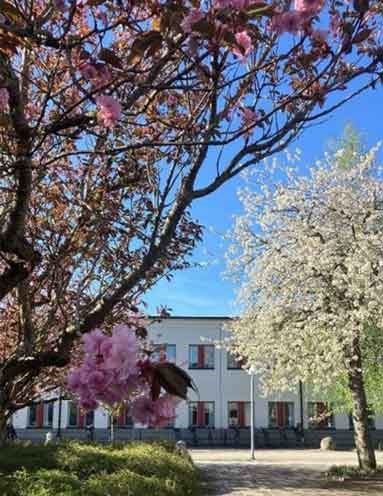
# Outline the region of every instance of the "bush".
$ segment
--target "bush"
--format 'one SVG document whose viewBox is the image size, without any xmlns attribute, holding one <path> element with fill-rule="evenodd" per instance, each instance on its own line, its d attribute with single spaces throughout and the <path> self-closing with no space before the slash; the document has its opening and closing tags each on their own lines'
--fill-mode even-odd
<svg viewBox="0 0 383 496">
<path fill-rule="evenodd" d="M 106 446 L 74 442 L 48 446 L 14 445 L 3 449 L 0 454 L 0 489 L 0 495 L 5 496 L 140 496 L 146 495 L 161 496 L 199 496 L 199 483 L 197 470 L 191 462 L 178 455 L 170 444 L 150 444 L 134 443 L 126 445 Z"/>
<path fill-rule="evenodd" d="M 326 473 L 327 478 L 345 478 L 354 479 L 383 478 L 383 466 L 378 466 L 375 470 L 361 469 L 356 466 L 332 466 Z"/>
</svg>

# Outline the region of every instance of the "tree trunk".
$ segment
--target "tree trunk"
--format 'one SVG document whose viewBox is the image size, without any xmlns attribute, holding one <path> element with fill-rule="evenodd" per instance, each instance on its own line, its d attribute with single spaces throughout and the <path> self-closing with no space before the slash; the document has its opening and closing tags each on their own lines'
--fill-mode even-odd
<svg viewBox="0 0 383 496">
<path fill-rule="evenodd" d="M 363 378 L 361 358 L 359 350 L 354 356 L 349 376 L 349 385 L 352 395 L 353 409 L 352 413 L 354 429 L 354 436 L 360 469 L 367 469 L 372 470 L 376 469 L 376 459 L 371 437 L 368 428 L 368 410 Z"/>
<path fill-rule="evenodd" d="M 0 447 L 2 447 L 6 444 L 7 440 L 7 424 L 8 418 L 7 413 L 0 408 Z"/>
</svg>

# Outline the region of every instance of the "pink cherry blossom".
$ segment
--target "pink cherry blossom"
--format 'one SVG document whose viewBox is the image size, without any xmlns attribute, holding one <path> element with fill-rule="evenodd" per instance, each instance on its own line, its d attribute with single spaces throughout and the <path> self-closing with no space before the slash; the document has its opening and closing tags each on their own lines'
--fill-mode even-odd
<svg viewBox="0 0 383 496">
<path fill-rule="evenodd" d="M 220 9 L 227 8 L 232 8 L 238 10 L 242 10 L 247 8 L 252 5 L 256 5 L 258 3 L 263 3 L 258 0 L 216 0 L 213 2 L 214 8 Z"/>
<path fill-rule="evenodd" d="M 122 108 L 120 103 L 116 99 L 112 97 L 107 95 L 97 97 L 96 101 L 99 108 L 98 115 L 98 119 L 99 123 L 105 127 L 111 128 L 115 126 L 121 115 Z"/>
<path fill-rule="evenodd" d="M 242 31 L 235 34 L 235 37 L 236 41 L 241 48 L 234 48 L 233 51 L 238 57 L 243 58 L 245 59 L 251 52 L 253 48 L 252 41 L 250 37 L 246 31 Z"/>
<path fill-rule="evenodd" d="M 0 88 L 0 112 L 5 112 L 7 109 L 9 101 L 9 94 L 7 89 L 5 88 Z"/>
<path fill-rule="evenodd" d="M 82 398 L 79 403 L 80 408 L 81 408 L 84 410 L 94 410 L 96 409 L 98 405 L 97 401 L 93 398 Z"/>
<path fill-rule="evenodd" d="M 107 385 L 107 378 L 105 372 L 101 370 L 92 370 L 87 377 L 88 384 L 90 389 L 95 391 L 96 392 L 102 392 L 105 388 L 106 383 Z"/>
<path fill-rule="evenodd" d="M 66 6 L 65 0 L 54 0 L 54 5 L 59 11 L 64 12 L 67 10 L 67 4 Z"/>
<path fill-rule="evenodd" d="M 98 74 L 98 72 L 94 64 L 95 63 L 84 63 L 80 68 L 80 72 L 84 79 L 89 80 L 96 79 Z"/>
<path fill-rule="evenodd" d="M 132 415 L 139 423 L 153 427 L 158 427 L 158 428 L 167 426 L 170 422 L 174 420 L 176 416 L 175 410 L 177 401 L 174 397 L 168 394 L 167 393 L 154 402 L 150 397 L 144 395 L 140 396 L 132 403 Z"/>
<path fill-rule="evenodd" d="M 243 107 L 245 108 L 241 109 L 243 124 L 247 127 L 254 125 L 258 118 L 258 115 L 256 111 L 248 107 Z"/>
<path fill-rule="evenodd" d="M 154 426 L 156 419 L 156 412 L 155 408 L 154 403 L 148 396 L 143 395 L 140 396 L 133 402 L 131 411 L 133 418 L 143 425 Z"/>
<path fill-rule="evenodd" d="M 176 406 L 179 402 L 179 400 L 170 394 L 166 394 L 161 397 L 155 402 L 155 412 L 156 410 L 155 426 L 160 428 L 165 427 L 176 418 Z"/>
<path fill-rule="evenodd" d="M 320 11 L 323 7 L 325 2 L 324 0 L 295 0 L 295 10 L 299 12 L 302 12 L 310 14 L 315 14 Z"/>
<path fill-rule="evenodd" d="M 193 30 L 193 25 L 200 21 L 204 16 L 203 12 L 201 10 L 194 8 L 196 9 L 191 9 L 190 11 L 183 21 L 181 25 L 183 29 L 186 33 L 191 33 Z"/>
<path fill-rule="evenodd" d="M 82 339 L 84 344 L 84 349 L 85 353 L 93 355 L 97 355 L 101 354 L 101 346 L 108 338 L 99 328 L 93 331 L 84 335 Z"/>
<path fill-rule="evenodd" d="M 311 38 L 315 43 L 323 45 L 323 44 L 327 43 L 328 32 L 325 30 L 314 30 L 311 34 Z"/>
<path fill-rule="evenodd" d="M 112 77 L 110 72 L 108 68 L 105 64 L 99 63 L 93 61 L 89 62 L 90 61 L 80 64 L 79 70 L 82 76 L 85 80 L 90 81 L 95 88 L 99 88 L 107 84 L 111 81 Z"/>
<path fill-rule="evenodd" d="M 137 374 L 136 358 L 138 353 L 138 346 L 137 339 L 133 331 L 132 331 L 126 326 L 115 326 L 111 340 L 112 345 L 109 351 L 109 356 L 105 361 L 105 365 L 107 368 L 118 369 L 122 378 L 124 379 L 131 375 Z"/>
<path fill-rule="evenodd" d="M 79 388 L 81 384 L 81 374 L 79 370 L 80 369 L 72 369 L 68 374 L 68 385 L 70 389 L 77 391 Z"/>
<path fill-rule="evenodd" d="M 301 12 L 297 11 L 289 11 L 280 14 L 274 15 L 271 22 L 271 29 L 279 34 L 286 32 L 293 34 L 297 33 L 301 31 L 307 19 L 306 15 Z"/>
</svg>

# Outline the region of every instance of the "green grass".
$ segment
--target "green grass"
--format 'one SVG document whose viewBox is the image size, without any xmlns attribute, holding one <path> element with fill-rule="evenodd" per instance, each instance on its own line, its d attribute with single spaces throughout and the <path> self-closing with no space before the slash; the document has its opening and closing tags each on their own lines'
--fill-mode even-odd
<svg viewBox="0 0 383 496">
<path fill-rule="evenodd" d="M 333 466 L 326 472 L 326 476 L 330 478 L 342 478 L 360 480 L 371 478 L 379 478 L 383 479 L 383 466 L 379 466 L 374 470 L 363 470 L 356 466 Z"/>
<path fill-rule="evenodd" d="M 171 445 L 166 443 L 154 444 L 134 443 L 115 446 L 108 446 L 74 442 L 48 446 L 21 444 L 17 444 L 0 449 L 0 496 L 182 496 L 200 496 L 200 489 L 198 471 L 192 463 L 179 456 Z"/>
</svg>

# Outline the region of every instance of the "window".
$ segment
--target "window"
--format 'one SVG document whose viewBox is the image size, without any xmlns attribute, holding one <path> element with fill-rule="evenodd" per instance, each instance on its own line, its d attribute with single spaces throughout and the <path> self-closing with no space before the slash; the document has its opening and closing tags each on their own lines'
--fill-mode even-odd
<svg viewBox="0 0 383 496">
<path fill-rule="evenodd" d="M 36 403 L 29 406 L 28 409 L 28 427 L 35 427 L 40 428 L 46 425 L 45 422 L 45 406 L 48 405 L 41 402 L 40 403 Z"/>
<path fill-rule="evenodd" d="M 79 424 L 79 410 L 76 402 L 72 401 L 69 401 L 69 409 L 68 426 L 71 427 L 77 427 Z"/>
<path fill-rule="evenodd" d="M 251 406 L 250 402 L 238 401 L 240 402 L 228 402 L 228 426 L 249 427 L 251 424 Z"/>
<path fill-rule="evenodd" d="M 31 427 L 36 427 L 37 425 L 37 405 L 34 404 L 34 405 L 29 406 L 28 411 L 28 426 Z"/>
<path fill-rule="evenodd" d="M 176 363 L 176 345 L 174 344 L 156 344 L 158 345 L 154 345 L 154 351 L 152 355 L 153 360 L 161 362 L 166 361 L 170 362 L 171 363 Z"/>
<path fill-rule="evenodd" d="M 114 425 L 116 425 L 117 424 L 119 428 L 131 428 L 135 425 L 133 419 L 130 414 L 129 408 L 126 406 L 121 409 L 121 410 L 116 423 L 116 419 L 114 419 Z M 110 416 L 109 418 L 109 425 L 110 423 Z"/>
<path fill-rule="evenodd" d="M 214 427 L 214 402 L 189 402 L 189 427 Z"/>
<path fill-rule="evenodd" d="M 94 411 L 89 411 L 85 413 L 84 425 L 85 427 L 90 426 L 94 426 Z"/>
<path fill-rule="evenodd" d="M 244 360 L 239 359 L 235 357 L 236 356 L 229 352 L 227 352 L 227 368 L 230 369 L 235 370 L 242 369 L 244 365 Z"/>
<path fill-rule="evenodd" d="M 45 402 L 43 405 L 43 423 L 44 427 L 52 427 L 53 425 L 53 421 L 54 403 L 52 402 Z"/>
<path fill-rule="evenodd" d="M 375 415 L 372 409 L 370 407 L 368 410 L 368 429 L 373 430 L 375 430 L 376 426 L 375 425 Z M 349 429 L 352 430 L 354 429 L 352 412 L 351 414 L 350 412 L 348 416 L 349 418 Z"/>
<path fill-rule="evenodd" d="M 85 412 L 79 408 L 78 404 L 74 401 L 69 401 L 68 406 L 68 427 L 74 427 L 83 428 L 87 426 L 94 425 L 94 411 Z"/>
<path fill-rule="evenodd" d="M 271 428 L 294 428 L 294 402 L 285 402 L 281 401 L 279 402 L 269 402 L 268 406 L 269 426 Z"/>
<path fill-rule="evenodd" d="M 189 345 L 189 369 L 214 369 L 214 345 Z"/>
<path fill-rule="evenodd" d="M 321 402 L 308 402 L 308 423 L 310 429 L 321 429 L 334 428 L 334 419 L 332 414 L 328 412 L 328 407 L 325 403 Z"/>
</svg>

